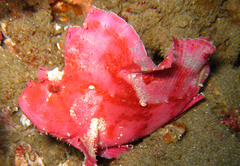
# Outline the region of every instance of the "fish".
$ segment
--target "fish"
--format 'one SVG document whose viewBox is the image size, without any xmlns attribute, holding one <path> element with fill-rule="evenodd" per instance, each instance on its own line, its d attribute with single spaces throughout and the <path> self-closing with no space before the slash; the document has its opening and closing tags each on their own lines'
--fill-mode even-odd
<svg viewBox="0 0 240 166">
<path fill-rule="evenodd" d="M 173 43 L 166 57 L 160 64 L 156 65 L 153 62 L 147 55 L 145 48 L 139 36 L 130 24 L 116 14 L 91 6 L 82 27 L 74 26 L 68 28 L 65 41 L 65 65 L 62 71 L 57 68 L 50 71 L 43 67 L 39 67 L 38 78 L 38 82 L 31 80 L 27 82 L 27 86 L 22 92 L 18 100 L 20 108 L 27 117 L 41 133 L 47 133 L 61 140 L 70 144 L 84 153 L 85 157 L 82 165 L 89 166 L 97 166 L 96 156 L 100 156 L 106 158 L 115 158 L 120 154 L 132 148 L 131 142 L 135 141 L 144 136 L 148 135 L 164 125 L 180 116 L 193 105 L 204 98 L 203 93 L 199 93 L 200 89 L 208 76 L 210 71 L 209 59 L 215 48 L 211 43 L 208 38 L 201 37 L 193 39 L 179 39 L 173 38 Z"/>
</svg>

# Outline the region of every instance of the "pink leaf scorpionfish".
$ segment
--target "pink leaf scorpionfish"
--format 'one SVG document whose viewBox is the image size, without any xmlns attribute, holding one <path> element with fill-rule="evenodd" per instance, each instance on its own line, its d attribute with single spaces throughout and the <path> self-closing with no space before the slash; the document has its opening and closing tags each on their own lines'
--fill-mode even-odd
<svg viewBox="0 0 240 166">
<path fill-rule="evenodd" d="M 50 71 L 42 67 L 38 74 L 39 82 L 29 81 L 27 86 L 22 93 L 19 99 L 19 104 L 23 112 L 27 116 L 40 132 L 44 133 L 48 133 L 64 141 L 69 143 L 84 153 L 85 159 L 82 165 L 89 166 L 97 165 L 96 156 L 98 155 L 107 158 L 114 158 L 124 151 L 128 151 L 131 146 L 126 144 L 149 134 L 181 114 L 194 104 L 204 97 L 199 91 L 203 84 L 209 73 L 209 67 L 208 60 L 210 55 L 215 51 L 215 47 L 211 44 L 207 38 L 189 39 L 182 39 L 178 40 L 174 38 L 174 42 L 166 58 L 157 67 L 147 55 L 144 47 L 139 37 L 133 28 L 117 15 L 113 13 L 104 11 L 92 6 L 88 13 L 82 28 L 78 27 L 71 27 L 67 29 L 67 34 L 65 44 L 65 66 L 62 72 L 57 69 Z"/>
</svg>

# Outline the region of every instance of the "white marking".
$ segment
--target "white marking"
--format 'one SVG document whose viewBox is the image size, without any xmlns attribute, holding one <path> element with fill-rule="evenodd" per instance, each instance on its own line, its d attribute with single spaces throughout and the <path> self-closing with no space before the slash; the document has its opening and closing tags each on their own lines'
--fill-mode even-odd
<svg viewBox="0 0 240 166">
<path fill-rule="evenodd" d="M 114 97 L 114 94 L 110 94 L 110 97 Z"/>
<path fill-rule="evenodd" d="M 86 29 L 88 28 L 87 23 L 86 21 L 85 21 L 82 26 L 85 30 Z"/>
<path fill-rule="evenodd" d="M 70 137 L 70 133 L 67 133 L 68 137 Z"/>
<path fill-rule="evenodd" d="M 94 9 L 91 9 L 90 12 L 92 15 L 94 13 Z"/>
<path fill-rule="evenodd" d="M 47 99 L 46 97 L 46 102 L 48 102 L 52 94 L 53 93 L 49 93 Z"/>
<path fill-rule="evenodd" d="M 135 76 L 133 76 L 137 74 L 128 74 L 128 77 L 129 81 L 133 84 L 133 88 L 134 88 L 137 94 L 137 96 L 139 99 L 139 104 L 144 107 L 147 106 L 147 101 L 151 99 L 151 97 L 147 91 L 146 91 L 144 87 L 145 85 L 144 84 L 143 78 L 141 77 L 138 78 L 140 79 L 134 79 Z M 144 85 L 143 87 L 142 85 L 143 85 Z"/>
<path fill-rule="evenodd" d="M 98 136 L 98 129 L 99 119 L 95 118 L 92 118 L 91 121 L 89 129 L 87 133 L 88 134 L 84 136 L 87 137 L 83 139 L 87 140 L 87 144 L 89 145 L 88 150 L 90 156 L 95 157 L 96 157 L 96 150 L 94 146 L 95 146 L 95 143 L 94 143 L 96 139 Z"/>
<path fill-rule="evenodd" d="M 137 77 L 135 73 L 134 75 L 133 73 L 132 78 L 136 78 Z"/>
<path fill-rule="evenodd" d="M 104 130 L 105 132 L 106 127 L 106 123 L 104 119 L 102 118 L 99 119 L 99 123 L 98 127 L 99 131 L 103 132 Z"/>
<path fill-rule="evenodd" d="M 93 85 L 89 85 L 88 89 L 89 88 L 91 90 L 95 89 L 95 86 Z"/>
<path fill-rule="evenodd" d="M 51 81 L 57 81 L 61 80 L 64 73 L 64 71 L 59 71 L 57 66 L 55 69 L 48 71 L 48 80 Z"/>
<path fill-rule="evenodd" d="M 141 106 L 145 107 L 146 106 L 147 106 L 146 102 L 140 100 L 139 102 Z"/>
<path fill-rule="evenodd" d="M 97 149 L 96 144 L 98 144 L 99 143 L 95 141 L 97 140 L 99 133 L 99 131 L 101 131 L 105 130 L 106 126 L 106 122 L 102 119 L 104 118 L 99 119 L 95 118 L 92 118 L 91 121 L 88 131 L 84 136 L 85 137 L 79 139 L 84 143 L 84 144 L 88 146 L 88 153 L 90 156 L 95 158 L 96 157 L 96 153 Z"/>
<path fill-rule="evenodd" d="M 74 111 L 72 107 L 71 106 L 70 112 L 70 116 L 71 116 L 74 117 L 72 116 L 76 117 L 75 111 Z"/>
</svg>

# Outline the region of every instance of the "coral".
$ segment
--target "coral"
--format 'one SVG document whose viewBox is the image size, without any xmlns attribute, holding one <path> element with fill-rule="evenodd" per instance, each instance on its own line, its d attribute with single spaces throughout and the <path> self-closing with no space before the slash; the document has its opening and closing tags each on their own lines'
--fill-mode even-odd
<svg viewBox="0 0 240 166">
<path fill-rule="evenodd" d="M 178 142 L 176 141 L 181 140 L 182 135 L 185 133 L 186 127 L 184 124 L 179 124 L 175 122 L 174 123 L 168 124 L 164 126 L 164 127 L 160 129 L 160 134 L 162 135 L 164 142 L 169 143 L 174 142 Z"/>
</svg>

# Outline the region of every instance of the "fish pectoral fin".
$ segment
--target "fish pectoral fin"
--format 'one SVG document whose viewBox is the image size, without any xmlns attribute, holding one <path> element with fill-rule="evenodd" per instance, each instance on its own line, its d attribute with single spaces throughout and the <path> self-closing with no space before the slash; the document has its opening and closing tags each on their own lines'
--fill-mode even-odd
<svg viewBox="0 0 240 166">
<path fill-rule="evenodd" d="M 96 143 L 90 144 L 87 143 L 90 141 L 87 141 L 81 138 L 78 139 L 79 143 L 79 149 L 83 152 L 85 156 L 84 160 L 82 164 L 82 166 L 97 166 L 96 153 L 97 149 L 97 145 Z"/>
<path fill-rule="evenodd" d="M 204 94 L 202 93 L 200 93 L 196 95 L 184 109 L 174 118 L 176 119 L 182 116 L 184 112 L 194 105 L 194 104 L 198 102 L 204 98 Z"/>
<path fill-rule="evenodd" d="M 94 117 L 91 121 L 88 131 L 84 136 L 78 139 L 79 145 L 79 149 L 84 153 L 85 157 L 84 161 L 82 164 L 82 166 L 97 166 L 96 154 L 98 149 L 99 137 L 99 119 L 95 118 Z"/>
<path fill-rule="evenodd" d="M 99 150 L 97 155 L 105 158 L 112 159 L 110 158 L 115 158 L 120 154 L 126 151 L 128 151 L 133 148 L 133 145 L 118 145 L 120 146 L 111 147 Z"/>
</svg>

